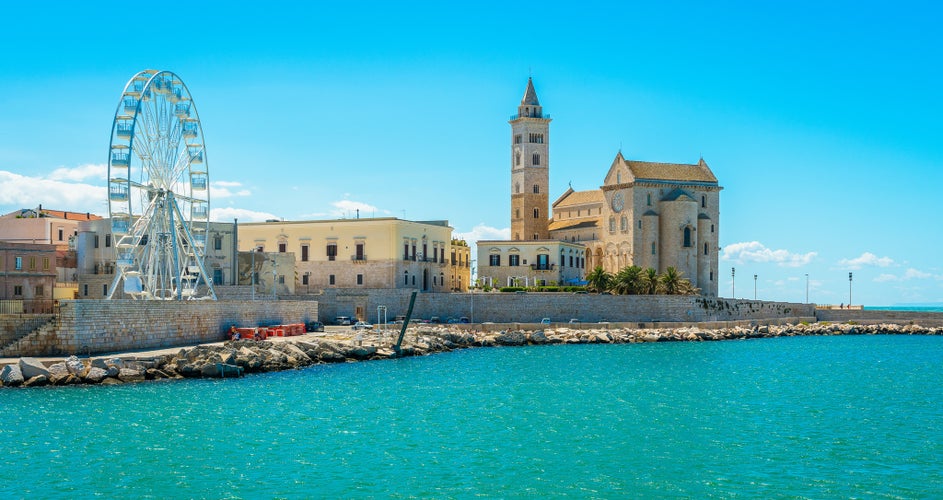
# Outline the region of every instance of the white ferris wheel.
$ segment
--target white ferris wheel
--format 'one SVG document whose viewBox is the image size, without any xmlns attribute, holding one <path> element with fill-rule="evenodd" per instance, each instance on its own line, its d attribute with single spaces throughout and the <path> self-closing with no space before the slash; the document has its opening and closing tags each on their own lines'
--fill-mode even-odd
<svg viewBox="0 0 943 500">
<path fill-rule="evenodd" d="M 108 170 L 108 201 L 112 235 L 116 252 L 116 275 L 108 294 L 108 299 L 118 297 L 119 286 L 126 298 L 163 300 L 216 299 L 212 281 L 204 266 L 210 206 L 208 169 L 202 129 L 195 105 L 185 83 L 175 74 L 168 71 L 145 70 L 136 74 L 125 86 L 116 111 L 110 140 Z"/>
</svg>

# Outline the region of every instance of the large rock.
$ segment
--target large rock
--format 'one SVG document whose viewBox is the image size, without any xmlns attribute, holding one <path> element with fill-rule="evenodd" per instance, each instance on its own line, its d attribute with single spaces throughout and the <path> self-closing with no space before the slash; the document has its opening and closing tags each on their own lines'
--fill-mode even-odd
<svg viewBox="0 0 943 500">
<path fill-rule="evenodd" d="M 523 345 L 526 341 L 526 338 L 524 333 L 520 331 L 513 331 L 500 334 L 495 339 L 495 343 L 500 345 L 517 346 Z"/>
<path fill-rule="evenodd" d="M 24 378 L 28 380 L 41 375 L 47 377 L 51 374 L 50 373 L 43 363 L 38 360 L 39 359 L 29 357 L 19 358 L 19 366 Z"/>
<path fill-rule="evenodd" d="M 105 369 L 95 366 L 93 366 L 88 369 L 88 371 L 83 378 L 88 382 L 93 383 L 99 383 L 107 377 L 107 372 Z"/>
<path fill-rule="evenodd" d="M 19 365 L 6 365 L 0 372 L 0 380 L 3 386 L 14 387 L 21 385 L 25 382 L 25 378 L 23 376 Z"/>
<path fill-rule="evenodd" d="M 23 385 L 25 387 L 40 387 L 44 386 L 49 385 L 49 379 L 47 375 L 40 374 L 30 378 L 25 381 Z"/>
<path fill-rule="evenodd" d="M 530 335 L 530 342 L 537 344 L 544 344 L 550 342 L 547 336 L 543 330 L 539 330 L 534 332 Z"/>
<path fill-rule="evenodd" d="M 68 370 L 71 374 L 81 377 L 85 372 L 85 366 L 83 362 L 73 355 L 66 359 L 65 363 Z"/>
<path fill-rule="evenodd" d="M 127 368 L 120 368 L 119 370 L 118 377 L 121 381 L 126 382 L 140 382 L 145 380 L 145 375 L 144 371 Z"/>
</svg>

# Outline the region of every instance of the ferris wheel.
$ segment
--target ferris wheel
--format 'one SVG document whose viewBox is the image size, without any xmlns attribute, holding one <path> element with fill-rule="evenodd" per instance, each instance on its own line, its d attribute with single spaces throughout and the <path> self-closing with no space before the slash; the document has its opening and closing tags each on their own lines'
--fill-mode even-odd
<svg viewBox="0 0 943 500">
<path fill-rule="evenodd" d="M 209 220 L 209 176 L 202 128 L 195 105 L 186 86 L 176 74 L 168 71 L 145 70 L 136 74 L 124 87 L 114 118 L 109 148 L 108 177 L 108 206 L 116 257 L 116 274 L 108 293 L 108 299 L 124 296 L 136 299 L 175 300 L 198 299 L 216 299 L 212 281 L 207 274 L 204 261 Z"/>
</svg>

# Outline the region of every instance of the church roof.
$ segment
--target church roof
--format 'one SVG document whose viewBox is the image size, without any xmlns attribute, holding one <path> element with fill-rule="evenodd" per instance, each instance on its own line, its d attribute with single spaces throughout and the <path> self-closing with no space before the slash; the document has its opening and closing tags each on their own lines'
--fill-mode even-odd
<svg viewBox="0 0 943 500">
<path fill-rule="evenodd" d="M 689 201 L 695 201 L 691 195 L 685 191 L 679 188 L 675 188 L 663 197 L 661 201 L 675 201 L 682 198 L 686 198 L 688 202 Z"/>
<path fill-rule="evenodd" d="M 636 180 L 643 179 L 660 180 L 683 181 L 711 182 L 716 183 L 717 179 L 703 160 L 696 164 L 685 164 L 650 162 L 630 160 L 624 160 L 625 165 L 629 168 Z"/>
<path fill-rule="evenodd" d="M 529 77 L 527 87 L 524 95 L 521 102 L 521 105 L 540 105 L 537 95 L 532 82 L 532 78 Z"/>
<path fill-rule="evenodd" d="M 562 230 L 567 230 L 588 228 L 597 227 L 599 226 L 597 217 L 591 220 L 581 219 L 570 219 L 557 221 L 556 219 L 549 224 L 549 231 Z"/>
<path fill-rule="evenodd" d="M 604 203 L 605 199 L 601 190 L 575 191 L 569 189 L 565 194 L 552 204 L 553 208 L 599 203 Z"/>
</svg>

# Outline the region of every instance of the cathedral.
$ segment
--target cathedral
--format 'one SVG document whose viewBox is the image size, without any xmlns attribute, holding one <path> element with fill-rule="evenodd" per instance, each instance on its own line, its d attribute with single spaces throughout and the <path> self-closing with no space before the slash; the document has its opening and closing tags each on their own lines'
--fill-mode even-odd
<svg viewBox="0 0 943 500">
<path fill-rule="evenodd" d="M 511 118 L 511 241 L 482 241 L 478 242 L 479 278 L 497 285 L 512 284 L 566 284 L 581 280 L 598 265 L 611 274 L 631 265 L 663 271 L 673 266 L 706 296 L 716 296 L 718 288 L 719 195 L 722 188 L 703 158 L 693 164 L 663 163 L 629 160 L 618 151 L 599 189 L 583 191 L 568 189 L 549 205 L 550 117 L 544 114 L 531 78 L 516 113 Z M 526 257 L 543 259 L 528 270 Z"/>
</svg>

